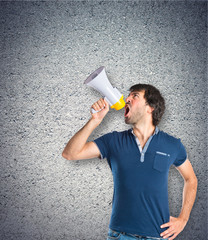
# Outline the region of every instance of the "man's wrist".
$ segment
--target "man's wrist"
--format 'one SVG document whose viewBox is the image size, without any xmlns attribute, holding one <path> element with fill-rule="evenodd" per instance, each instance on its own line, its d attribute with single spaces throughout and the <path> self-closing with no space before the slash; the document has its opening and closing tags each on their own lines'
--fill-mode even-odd
<svg viewBox="0 0 208 240">
<path fill-rule="evenodd" d="M 180 219 L 186 223 L 188 222 L 189 218 L 185 216 L 181 215 L 180 214 L 178 218 Z"/>
<path fill-rule="evenodd" d="M 99 120 L 92 117 L 90 120 L 91 124 L 92 122 L 97 128 L 98 124 L 99 126 L 102 121 L 103 120 Z"/>
</svg>

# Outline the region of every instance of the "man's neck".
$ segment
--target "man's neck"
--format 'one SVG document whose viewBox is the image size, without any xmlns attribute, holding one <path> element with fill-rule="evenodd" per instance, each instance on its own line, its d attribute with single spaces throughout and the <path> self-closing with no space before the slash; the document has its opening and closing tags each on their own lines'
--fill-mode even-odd
<svg viewBox="0 0 208 240">
<path fill-rule="evenodd" d="M 152 124 L 137 124 L 133 125 L 133 131 L 135 135 L 136 135 L 139 140 L 140 143 L 142 147 L 143 148 L 145 144 L 151 135 L 153 135 L 153 134 L 155 130 L 155 126 Z"/>
</svg>

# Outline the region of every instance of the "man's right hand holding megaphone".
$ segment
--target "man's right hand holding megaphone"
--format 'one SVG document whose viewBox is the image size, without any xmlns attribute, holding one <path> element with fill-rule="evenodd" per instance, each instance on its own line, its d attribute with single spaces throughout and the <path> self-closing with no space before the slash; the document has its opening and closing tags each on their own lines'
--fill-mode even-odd
<svg viewBox="0 0 208 240">
<path fill-rule="evenodd" d="M 97 112 L 93 113 L 92 112 L 91 110 L 92 119 L 93 119 L 97 120 L 101 122 L 107 113 L 108 113 L 109 109 L 109 104 L 105 99 L 101 98 L 90 107 L 96 111 Z"/>
</svg>

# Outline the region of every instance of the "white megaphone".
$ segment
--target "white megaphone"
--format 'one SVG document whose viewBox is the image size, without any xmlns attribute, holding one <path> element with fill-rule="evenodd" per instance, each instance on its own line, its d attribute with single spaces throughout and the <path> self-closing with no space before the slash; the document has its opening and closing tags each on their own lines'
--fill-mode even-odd
<svg viewBox="0 0 208 240">
<path fill-rule="evenodd" d="M 113 88 L 108 79 L 105 71 L 105 67 L 102 66 L 92 73 L 83 83 L 92 87 L 101 93 L 106 101 L 108 102 L 111 108 L 116 108 L 114 109 L 119 110 L 121 109 L 125 106 L 125 102 L 123 99 L 123 95 L 115 88 Z M 94 113 L 98 112 L 100 111 L 95 111 L 92 107 L 91 112 Z"/>
</svg>

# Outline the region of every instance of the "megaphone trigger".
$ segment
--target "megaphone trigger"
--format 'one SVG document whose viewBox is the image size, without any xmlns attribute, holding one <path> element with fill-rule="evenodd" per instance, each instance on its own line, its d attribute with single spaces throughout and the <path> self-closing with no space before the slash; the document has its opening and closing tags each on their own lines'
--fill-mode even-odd
<svg viewBox="0 0 208 240">
<path fill-rule="evenodd" d="M 110 101 L 106 98 L 108 97 L 104 97 L 104 100 L 110 105 L 111 105 Z"/>
<path fill-rule="evenodd" d="M 92 107 L 91 110 L 92 115 L 93 114 L 98 112 L 100 111 L 95 111 Z"/>
<path fill-rule="evenodd" d="M 96 110 L 93 109 L 95 108 L 91 108 L 91 112 L 92 114 L 97 113 L 101 111 L 106 107 L 104 106 L 105 107 L 101 109 L 96 111 Z"/>
</svg>

